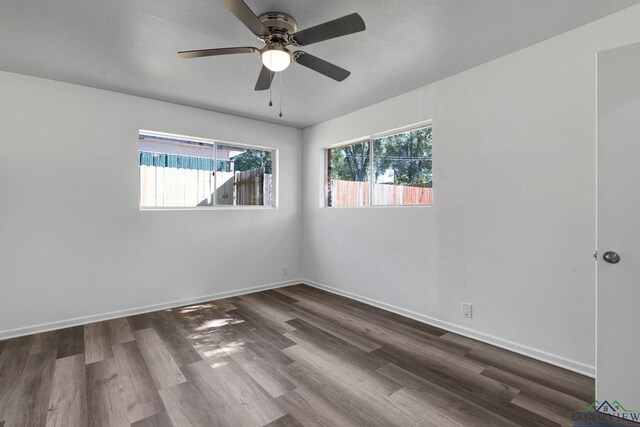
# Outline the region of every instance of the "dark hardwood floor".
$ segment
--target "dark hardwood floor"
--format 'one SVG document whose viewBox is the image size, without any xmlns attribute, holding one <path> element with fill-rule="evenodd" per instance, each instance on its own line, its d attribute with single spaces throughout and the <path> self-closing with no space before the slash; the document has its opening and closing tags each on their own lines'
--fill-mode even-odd
<svg viewBox="0 0 640 427">
<path fill-rule="evenodd" d="M 253 294 L 17 338 L 0 342 L 0 427 L 27 426 L 175 426 L 433 426 L 572 425 L 572 412 L 586 408 L 594 399 L 594 383 L 592 379 L 351 300 L 302 285 L 297 285 Z"/>
</svg>

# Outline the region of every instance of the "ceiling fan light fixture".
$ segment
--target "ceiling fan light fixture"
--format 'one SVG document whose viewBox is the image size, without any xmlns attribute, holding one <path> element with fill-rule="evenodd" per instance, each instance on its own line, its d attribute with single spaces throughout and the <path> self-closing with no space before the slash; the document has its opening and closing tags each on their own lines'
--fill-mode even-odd
<svg viewBox="0 0 640 427">
<path fill-rule="evenodd" d="M 290 51 L 280 44 L 272 44 L 265 50 L 261 52 L 261 60 L 264 66 L 273 72 L 280 72 L 286 69 L 291 64 L 292 60 Z"/>
</svg>

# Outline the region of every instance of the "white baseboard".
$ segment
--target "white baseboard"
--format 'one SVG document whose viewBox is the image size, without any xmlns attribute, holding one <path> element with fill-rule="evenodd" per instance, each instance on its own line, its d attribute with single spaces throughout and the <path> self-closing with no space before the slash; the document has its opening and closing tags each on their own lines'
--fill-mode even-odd
<svg viewBox="0 0 640 427">
<path fill-rule="evenodd" d="M 301 279 L 301 282 L 310 286 L 362 302 L 436 327 L 501 348 L 572 371 L 579 373 L 583 375 L 595 378 L 595 366 L 589 365 L 527 346 L 520 344 L 452 323 L 421 314 L 392 305 L 355 294 L 325 285 L 306 279 Z"/>
<path fill-rule="evenodd" d="M 247 294 L 265 290 L 278 288 L 301 283 L 303 281 L 298 279 L 235 290 L 222 292 L 190 298 L 167 302 L 115 311 L 105 313 L 74 318 L 0 331 L 0 340 L 4 340 L 12 338 L 44 332 L 101 321 L 128 316 L 142 314 L 155 311 L 214 300 Z"/>
</svg>

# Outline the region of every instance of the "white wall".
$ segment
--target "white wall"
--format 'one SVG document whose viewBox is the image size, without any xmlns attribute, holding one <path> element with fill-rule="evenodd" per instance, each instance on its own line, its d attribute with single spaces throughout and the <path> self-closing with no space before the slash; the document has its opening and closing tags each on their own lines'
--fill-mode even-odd
<svg viewBox="0 0 640 427">
<path fill-rule="evenodd" d="M 300 130 L 131 96 L 14 74 L 0 72 L 0 338 L 30 332 L 32 326 L 72 319 L 188 299 L 280 282 L 299 277 L 301 235 L 300 218 Z M 145 129 L 280 148 L 280 207 L 276 210 L 139 211 L 138 206 L 138 129 Z M 283 276 L 282 266 L 289 267 L 289 276 Z"/>
<path fill-rule="evenodd" d="M 595 247 L 595 195 L 596 51 L 640 41 L 640 6 L 636 6 L 565 34 L 414 91 L 305 130 L 303 164 L 304 277 L 310 281 L 377 302 L 391 309 L 586 373 L 594 374 L 595 294 L 595 272 L 592 254 Z M 342 209 L 321 208 L 322 147 L 421 121 L 433 118 L 434 136 L 434 207 L 414 207 Z M 462 319 L 461 302 L 473 303 L 474 319 Z"/>
</svg>

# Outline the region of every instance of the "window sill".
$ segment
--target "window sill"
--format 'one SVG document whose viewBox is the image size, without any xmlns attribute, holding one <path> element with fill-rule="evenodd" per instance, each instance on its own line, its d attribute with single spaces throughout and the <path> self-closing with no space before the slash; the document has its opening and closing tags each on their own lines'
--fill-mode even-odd
<svg viewBox="0 0 640 427">
<path fill-rule="evenodd" d="M 331 207 L 327 206 L 323 206 L 320 208 L 329 209 L 369 209 L 374 208 L 372 209 L 391 208 L 431 208 L 435 206 L 432 204 L 430 205 L 382 205 L 360 206 L 333 206 Z"/>
<path fill-rule="evenodd" d="M 277 207 L 269 206 L 207 206 L 205 207 L 139 207 L 139 211 L 143 212 L 148 211 L 217 211 L 222 211 L 229 210 L 227 211 L 238 210 L 277 210 Z"/>
</svg>

